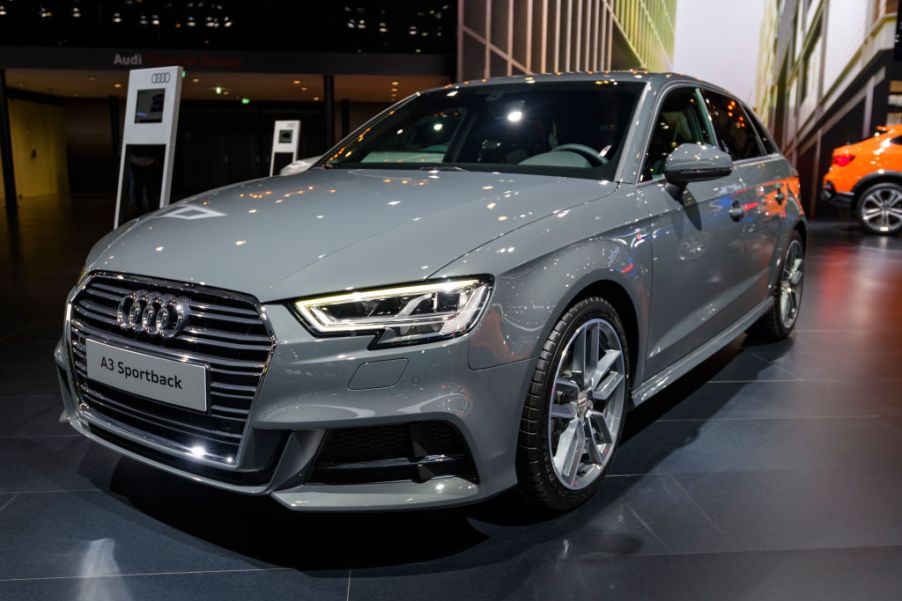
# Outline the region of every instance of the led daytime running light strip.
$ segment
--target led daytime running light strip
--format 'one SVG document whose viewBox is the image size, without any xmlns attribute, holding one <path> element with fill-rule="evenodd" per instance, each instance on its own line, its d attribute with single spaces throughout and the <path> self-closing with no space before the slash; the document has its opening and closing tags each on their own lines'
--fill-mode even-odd
<svg viewBox="0 0 902 601">
<path fill-rule="evenodd" d="M 463 290 L 470 288 L 476 290 L 485 283 L 478 279 L 469 279 L 354 292 L 296 301 L 294 305 L 308 323 L 321 332 L 353 332 L 376 331 L 389 327 L 403 327 L 448 322 L 464 314 L 471 314 L 467 309 L 474 299 L 474 295 L 467 295 L 456 311 L 417 316 L 385 317 L 361 317 L 357 319 L 336 321 L 320 308 L 325 306 L 353 302 L 361 302 L 403 296 L 413 296 Z M 482 297 L 482 293 L 475 296 Z"/>
</svg>

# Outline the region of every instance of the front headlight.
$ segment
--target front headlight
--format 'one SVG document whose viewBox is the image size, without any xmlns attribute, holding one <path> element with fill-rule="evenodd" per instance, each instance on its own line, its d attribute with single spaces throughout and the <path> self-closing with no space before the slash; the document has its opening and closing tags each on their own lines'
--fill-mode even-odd
<svg viewBox="0 0 902 601">
<path fill-rule="evenodd" d="M 470 278 L 355 292 L 296 301 L 293 306 L 317 335 L 369 333 L 378 334 L 374 345 L 382 346 L 417 343 L 458 336 L 469 331 L 478 320 L 486 304 L 491 288 L 491 281 L 487 278 Z"/>
</svg>

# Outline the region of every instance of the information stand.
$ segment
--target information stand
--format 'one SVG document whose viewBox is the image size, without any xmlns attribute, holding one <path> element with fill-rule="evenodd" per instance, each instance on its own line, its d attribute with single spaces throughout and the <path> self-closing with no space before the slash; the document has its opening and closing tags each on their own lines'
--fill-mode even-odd
<svg viewBox="0 0 902 601">
<path fill-rule="evenodd" d="M 269 176 L 277 173 L 285 166 L 297 160 L 297 153 L 300 134 L 301 121 L 297 120 L 276 120 L 274 127 L 272 150 Z"/>
<path fill-rule="evenodd" d="M 115 227 L 158 208 L 169 204 L 181 88 L 182 84 L 181 67 L 174 66 L 130 71 L 114 223 Z"/>
</svg>

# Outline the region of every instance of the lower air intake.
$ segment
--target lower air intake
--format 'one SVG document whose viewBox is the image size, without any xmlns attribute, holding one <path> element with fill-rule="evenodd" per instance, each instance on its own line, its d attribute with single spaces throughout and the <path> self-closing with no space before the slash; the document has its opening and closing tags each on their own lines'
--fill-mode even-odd
<svg viewBox="0 0 902 601">
<path fill-rule="evenodd" d="M 308 482 L 332 484 L 349 484 L 400 481 L 424 482 L 440 476 L 458 476 L 477 483 L 478 479 L 464 440 L 457 428 L 446 422 L 428 421 L 396 425 L 331 430 L 327 434 Z"/>
</svg>

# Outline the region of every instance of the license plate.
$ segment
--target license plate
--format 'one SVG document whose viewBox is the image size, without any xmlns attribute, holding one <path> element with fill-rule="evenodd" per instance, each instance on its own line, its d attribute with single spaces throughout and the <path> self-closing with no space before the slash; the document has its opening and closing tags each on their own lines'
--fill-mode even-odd
<svg viewBox="0 0 902 601">
<path fill-rule="evenodd" d="M 206 379 L 207 369 L 203 366 L 151 356 L 86 339 L 87 378 L 120 390 L 165 403 L 200 411 L 207 411 Z"/>
</svg>

